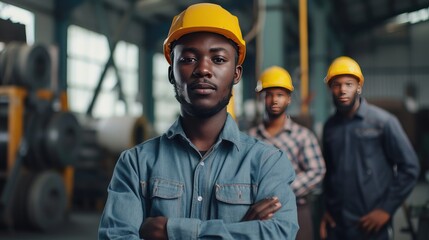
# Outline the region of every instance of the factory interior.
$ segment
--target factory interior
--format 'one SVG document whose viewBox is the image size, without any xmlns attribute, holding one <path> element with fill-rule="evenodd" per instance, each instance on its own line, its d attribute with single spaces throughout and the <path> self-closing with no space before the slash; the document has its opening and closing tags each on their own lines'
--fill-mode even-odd
<svg viewBox="0 0 429 240">
<path fill-rule="evenodd" d="M 162 47 L 173 17 L 194 3 L 205 2 L 193 0 L 0 0 L 0 239 L 47 239 L 97 239 L 98 224 L 107 196 L 107 188 L 117 159 L 122 151 L 165 132 L 181 112 L 168 77 L 168 64 L 165 60 Z M 250 0 L 244 1 L 218 0 L 209 2 L 219 4 L 238 17 L 247 48 L 242 79 L 234 88 L 231 112 L 241 130 L 246 131 L 263 118 L 263 106 L 255 91 L 258 77 L 264 69 L 276 65 L 286 68 L 291 75 L 295 89 L 287 113 L 298 122 L 310 128 L 320 140 L 324 123 L 334 110 L 331 97 L 324 81 L 328 67 L 333 59 L 343 55 L 352 57 L 360 64 L 365 79 L 362 94 L 368 101 L 392 113 L 398 118 L 418 156 L 421 170 L 418 182 L 411 194 L 394 216 L 395 240 L 429 240 L 429 109 L 429 18 L 429 0 Z M 314 201 L 314 219 L 318 219 L 319 202 Z"/>
</svg>

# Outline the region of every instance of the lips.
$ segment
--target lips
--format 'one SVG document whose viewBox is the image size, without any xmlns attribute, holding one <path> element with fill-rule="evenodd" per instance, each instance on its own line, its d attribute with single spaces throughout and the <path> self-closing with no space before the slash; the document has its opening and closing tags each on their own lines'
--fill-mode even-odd
<svg viewBox="0 0 429 240">
<path fill-rule="evenodd" d="M 215 91 L 216 90 L 216 86 L 206 81 L 202 82 L 196 82 L 190 85 L 190 90 L 197 94 L 202 94 L 204 95 L 209 94 Z"/>
<path fill-rule="evenodd" d="M 214 86 L 208 83 L 199 83 L 191 85 L 191 88 L 192 90 L 197 89 L 213 89 L 214 91 L 215 87 Z"/>
<path fill-rule="evenodd" d="M 340 102 L 344 102 L 342 103 L 347 102 L 350 100 L 347 98 L 338 98 L 339 103 Z"/>
</svg>

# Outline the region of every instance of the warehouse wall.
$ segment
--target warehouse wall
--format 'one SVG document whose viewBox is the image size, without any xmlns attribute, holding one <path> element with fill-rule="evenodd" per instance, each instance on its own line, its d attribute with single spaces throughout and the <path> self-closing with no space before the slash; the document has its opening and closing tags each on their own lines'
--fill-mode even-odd
<svg viewBox="0 0 429 240">
<path fill-rule="evenodd" d="M 429 21 L 412 24 L 403 25 L 389 31 L 384 28 L 379 28 L 369 33 L 361 35 L 349 44 L 349 49 L 350 55 L 356 57 L 361 66 L 366 79 L 364 89 L 364 95 L 370 98 L 386 98 L 403 99 L 405 92 L 405 87 L 410 83 L 415 84 L 417 91 L 417 101 L 421 107 L 429 107 L 429 96 L 423 92 L 423 89 L 429 89 L 429 64 L 427 60 L 429 53 L 429 48 L 426 46 L 429 41 Z"/>
</svg>

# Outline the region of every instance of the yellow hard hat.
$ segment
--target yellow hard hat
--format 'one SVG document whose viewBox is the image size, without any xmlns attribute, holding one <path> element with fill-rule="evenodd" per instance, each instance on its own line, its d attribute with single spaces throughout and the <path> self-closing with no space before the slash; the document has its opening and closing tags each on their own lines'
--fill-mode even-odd
<svg viewBox="0 0 429 240">
<path fill-rule="evenodd" d="M 238 47 L 238 64 L 243 64 L 246 52 L 246 46 L 245 41 L 242 37 L 241 29 L 240 28 L 238 18 L 220 6 L 215 4 L 207 3 L 198 3 L 190 6 L 174 18 L 167 37 L 164 42 L 164 54 L 167 61 L 171 64 L 170 54 L 171 50 L 171 43 L 186 34 L 197 32 L 210 32 L 222 35 L 236 43 Z"/>
<path fill-rule="evenodd" d="M 359 65 L 356 61 L 349 57 L 345 56 L 341 56 L 341 57 L 336 58 L 332 63 L 329 68 L 327 74 L 325 78 L 325 83 L 329 84 L 330 80 L 336 76 L 341 75 L 351 75 L 355 76 L 358 80 L 360 85 L 363 86 L 364 80 L 364 78 L 361 69 Z"/>
<path fill-rule="evenodd" d="M 279 87 L 284 88 L 292 92 L 294 88 L 292 84 L 292 80 L 290 75 L 287 70 L 281 67 L 277 66 L 272 66 L 264 71 L 261 75 L 258 81 L 257 86 L 255 89 L 256 92 L 260 92 L 264 89 L 272 87 Z"/>
</svg>

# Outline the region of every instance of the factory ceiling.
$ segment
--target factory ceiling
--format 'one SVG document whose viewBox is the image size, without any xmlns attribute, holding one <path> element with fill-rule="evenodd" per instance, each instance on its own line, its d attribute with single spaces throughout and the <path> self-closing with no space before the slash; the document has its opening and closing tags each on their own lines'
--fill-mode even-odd
<svg viewBox="0 0 429 240">
<path fill-rule="evenodd" d="M 311 36 L 312 26 L 312 11 L 319 11 L 322 7 L 327 10 L 328 22 L 334 32 L 344 35 L 351 36 L 358 33 L 370 30 L 385 23 L 391 19 L 401 14 L 412 12 L 429 7 L 429 0 L 318 0 L 307 0 L 309 12 L 309 31 Z M 278 3 L 272 3 L 268 0 L 238 1 L 224 0 L 218 0 L 216 1 L 207 1 L 220 4 L 239 17 L 242 27 L 244 35 L 251 30 L 256 21 L 258 14 L 258 9 L 257 5 L 266 3 L 269 6 L 265 9 L 268 15 L 270 11 L 282 11 L 284 16 L 285 36 L 288 41 L 289 47 L 295 48 L 299 42 L 299 29 L 298 25 L 299 11 L 299 0 L 285 0 Z M 169 25 L 172 17 L 193 3 L 203 2 L 196 0 L 103 0 L 106 7 L 121 11 L 125 11 L 132 6 L 135 11 L 134 20 L 138 21 L 146 25 L 158 27 L 160 25 L 165 24 Z"/>
<path fill-rule="evenodd" d="M 362 30 L 375 27 L 400 14 L 413 12 L 421 9 L 429 7 L 429 0 L 354 0 L 330 0 L 332 7 L 332 13 L 330 20 L 333 26 L 339 30 L 346 32 L 362 31 Z"/>
<path fill-rule="evenodd" d="M 310 10 L 313 4 L 317 5 L 326 4 L 330 4 L 330 21 L 337 30 L 348 32 L 370 28 L 380 24 L 391 18 L 403 13 L 412 12 L 424 8 L 429 7 L 429 0 L 331 0 L 307 0 Z M 167 20 L 170 21 L 172 17 L 192 3 L 203 2 L 196 0 L 104 0 L 106 5 L 123 10 L 128 9 L 130 4 L 135 4 L 137 17 L 144 22 L 151 23 L 163 22 Z M 285 0 L 278 4 L 272 4 L 267 0 L 240 1 L 220 0 L 215 1 L 207 1 L 220 4 L 229 9 L 240 17 L 248 18 L 254 16 L 256 11 L 254 5 L 257 1 L 261 3 L 265 2 L 270 6 L 268 11 L 274 9 L 281 10 L 297 18 L 298 16 L 298 4 L 299 0 Z"/>
</svg>

